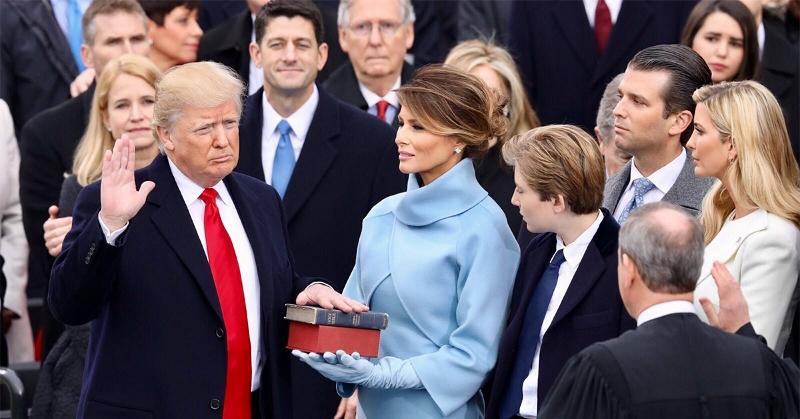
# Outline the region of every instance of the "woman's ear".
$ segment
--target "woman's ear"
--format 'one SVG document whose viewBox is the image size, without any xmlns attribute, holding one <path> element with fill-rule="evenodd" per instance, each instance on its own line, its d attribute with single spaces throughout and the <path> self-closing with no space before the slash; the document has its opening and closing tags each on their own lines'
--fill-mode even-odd
<svg viewBox="0 0 800 419">
<path fill-rule="evenodd" d="M 737 148 L 734 140 L 732 136 L 730 140 L 729 139 L 728 161 L 732 163 L 733 162 L 737 159 L 738 155 Z"/>
</svg>

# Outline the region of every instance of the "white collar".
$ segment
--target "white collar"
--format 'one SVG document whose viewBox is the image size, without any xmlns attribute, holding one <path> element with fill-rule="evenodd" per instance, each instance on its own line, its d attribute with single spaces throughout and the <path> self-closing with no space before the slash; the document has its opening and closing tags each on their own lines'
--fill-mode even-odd
<svg viewBox="0 0 800 419">
<path fill-rule="evenodd" d="M 581 260 L 592 239 L 593 239 L 600 225 L 604 218 L 602 212 L 598 210 L 596 219 L 584 232 L 579 235 L 577 239 L 568 245 L 565 246 L 560 236 L 556 235 L 556 251 L 563 249 L 564 256 L 567 263 L 571 266 L 576 267 Z"/>
<path fill-rule="evenodd" d="M 387 94 L 382 98 L 370 90 L 363 84 L 359 81 L 359 88 L 369 108 L 375 106 L 380 100 L 384 100 L 394 107 L 399 109 L 399 100 L 395 91 L 401 86 L 401 79 L 399 76 Z"/>
<path fill-rule="evenodd" d="M 187 207 L 198 200 L 205 188 L 201 187 L 188 177 L 176 166 L 172 160 L 168 158 L 169 167 L 184 201 Z M 211 187 L 216 190 L 218 194 L 218 198 L 226 205 L 233 205 L 232 199 L 223 181 L 219 181 L 215 186 Z"/>
<path fill-rule="evenodd" d="M 647 308 L 640 313 L 637 319 L 637 327 L 651 320 L 672 314 L 681 313 L 685 313 L 696 314 L 694 306 L 692 302 L 683 300 L 674 300 L 656 304 Z"/>
<path fill-rule="evenodd" d="M 676 181 L 684 167 L 686 158 L 686 149 L 682 147 L 680 154 L 672 161 L 657 170 L 647 177 L 662 193 L 666 194 L 672 187 Z M 631 172 L 628 187 L 632 184 L 634 180 L 644 177 L 636 166 L 634 157 L 631 166 Z"/>
<path fill-rule="evenodd" d="M 762 17 L 762 21 L 759 25 L 757 29 L 757 40 L 759 47 L 759 58 L 763 57 L 763 53 L 765 42 L 765 30 L 763 22 L 763 18 Z"/>
<path fill-rule="evenodd" d="M 314 85 L 312 94 L 306 102 L 292 114 L 285 118 L 278 114 L 276 110 L 272 107 L 267 98 L 265 89 L 262 96 L 263 116 L 263 123 L 267 133 L 274 133 L 280 120 L 286 119 L 291 127 L 293 133 L 302 141 L 304 141 L 316 111 L 319 100 L 319 93 L 316 85 Z"/>
</svg>

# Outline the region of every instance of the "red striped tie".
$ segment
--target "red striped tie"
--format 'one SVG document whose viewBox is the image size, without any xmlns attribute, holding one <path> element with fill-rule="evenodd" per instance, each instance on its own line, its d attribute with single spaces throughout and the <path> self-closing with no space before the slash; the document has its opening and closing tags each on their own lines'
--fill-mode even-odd
<svg viewBox="0 0 800 419">
<path fill-rule="evenodd" d="M 216 202 L 217 193 L 214 189 L 206 188 L 199 198 L 205 203 L 204 220 L 205 233 L 209 263 L 220 303 L 227 338 L 227 367 L 225 392 L 223 404 L 223 419 L 251 419 L 251 367 L 250 342 L 245 302 L 239 266 L 232 242 L 221 220 Z"/>
<path fill-rule="evenodd" d="M 598 0 L 595 13 L 595 34 L 598 50 L 601 55 L 604 52 L 608 43 L 612 29 L 612 23 L 610 11 L 605 1 L 603 0 Z"/>
</svg>

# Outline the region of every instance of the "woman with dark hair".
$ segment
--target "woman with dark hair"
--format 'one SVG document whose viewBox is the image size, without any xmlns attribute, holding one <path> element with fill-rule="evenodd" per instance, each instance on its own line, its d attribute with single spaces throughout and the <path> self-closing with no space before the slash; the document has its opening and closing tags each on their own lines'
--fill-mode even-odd
<svg viewBox="0 0 800 419">
<path fill-rule="evenodd" d="M 688 18 L 681 39 L 681 43 L 692 48 L 705 60 L 711 70 L 713 82 L 747 80 L 753 78 L 756 72 L 759 56 L 759 48 L 755 20 L 749 9 L 739 1 L 723 0 L 703 0 L 695 6 Z"/>
<path fill-rule="evenodd" d="M 204 34 L 198 23 L 198 16 L 199 0 L 138 0 L 148 17 L 148 35 L 152 41 L 149 56 L 162 72 L 174 66 L 196 61 L 200 38 Z"/>
<path fill-rule="evenodd" d="M 364 220 L 354 269 L 344 289 L 344 294 L 390 316 L 391 324 L 381 335 L 379 358 L 373 362 L 339 351 L 321 356 L 297 351 L 292 353 L 328 378 L 338 382 L 339 395 L 348 396 L 359 386 L 358 411 L 369 419 L 421 419 L 444 418 L 477 419 L 483 416 L 483 402 L 480 388 L 495 363 L 519 256 L 519 249 L 501 210 L 476 180 L 472 159 L 483 156 L 488 151 L 490 138 L 504 138 L 508 121 L 497 96 L 477 77 L 449 67 L 429 66 L 418 71 L 410 82 L 398 89 L 400 126 L 395 141 L 399 148 L 400 171 L 409 174 L 408 191 L 385 199 L 373 208 Z"/>
</svg>

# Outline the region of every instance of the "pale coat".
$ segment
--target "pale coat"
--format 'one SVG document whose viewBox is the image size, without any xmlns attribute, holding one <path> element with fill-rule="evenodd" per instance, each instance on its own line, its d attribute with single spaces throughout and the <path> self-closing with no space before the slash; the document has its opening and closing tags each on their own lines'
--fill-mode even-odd
<svg viewBox="0 0 800 419">
<path fill-rule="evenodd" d="M 1 296 L 4 306 L 20 315 L 19 319 L 13 320 L 10 328 L 6 334 L 10 363 L 33 361 L 33 338 L 27 308 L 27 273 L 28 245 L 24 234 L 19 196 L 19 149 L 15 138 L 13 122 L 7 104 L 0 99 L 0 154 L 4 159 L 4 163 L 0 164 L 0 251 L 5 261 L 3 268 L 8 284 L 5 296 Z"/>
<path fill-rule="evenodd" d="M 700 297 L 708 297 L 717 307 L 719 303 L 717 287 L 710 273 L 714 261 L 723 262 L 739 283 L 748 305 L 752 324 L 757 333 L 765 337 L 770 348 L 780 355 L 783 351 L 789 335 L 796 303 L 796 288 L 800 266 L 800 231 L 793 223 L 759 208 L 754 212 L 736 220 L 728 220 L 710 243 L 706 246 L 703 265 L 694 295 L 696 311 L 703 321 L 708 321 L 698 301 Z"/>
<path fill-rule="evenodd" d="M 388 308 L 395 312 L 381 338 L 380 356 L 392 356 L 410 361 L 425 389 L 419 390 L 395 390 L 359 389 L 360 408 L 368 419 L 482 418 L 483 402 L 479 389 L 494 365 L 519 258 L 519 249 L 501 210 L 476 181 L 472 161 L 465 159 L 427 186 L 419 187 L 416 176 L 410 175 L 407 192 L 386 198 L 374 207 L 364 220 L 355 266 L 343 293 L 376 308 L 389 302 Z"/>
</svg>

